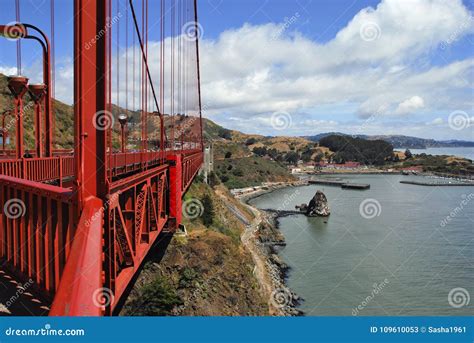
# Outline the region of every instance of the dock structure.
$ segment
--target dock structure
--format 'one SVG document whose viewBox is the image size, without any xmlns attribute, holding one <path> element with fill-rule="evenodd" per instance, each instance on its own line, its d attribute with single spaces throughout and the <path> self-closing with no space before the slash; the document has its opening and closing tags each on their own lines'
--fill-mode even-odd
<svg viewBox="0 0 474 343">
<path fill-rule="evenodd" d="M 442 183 L 432 182 L 412 181 L 400 181 L 401 184 L 406 184 L 422 186 L 444 186 L 442 187 L 451 186 L 474 186 L 474 182 L 448 182 Z"/>
<path fill-rule="evenodd" d="M 308 183 L 311 184 L 318 184 L 330 186 L 338 186 L 344 189 L 365 190 L 370 189 L 370 184 L 355 183 L 351 183 L 341 180 L 333 180 L 319 179 L 315 179 L 313 180 L 309 180 Z"/>
<path fill-rule="evenodd" d="M 352 189 L 363 190 L 370 189 L 370 184 L 351 183 L 345 183 L 340 186 L 344 189 Z"/>
<path fill-rule="evenodd" d="M 292 215 L 305 215 L 306 213 L 305 211 L 293 210 L 286 210 L 268 209 L 261 209 L 264 211 L 270 213 L 276 217 L 286 217 Z"/>
<path fill-rule="evenodd" d="M 347 182 L 340 180 L 332 180 L 318 179 L 314 179 L 307 182 L 310 184 L 319 184 L 331 186 L 341 186 Z"/>
</svg>

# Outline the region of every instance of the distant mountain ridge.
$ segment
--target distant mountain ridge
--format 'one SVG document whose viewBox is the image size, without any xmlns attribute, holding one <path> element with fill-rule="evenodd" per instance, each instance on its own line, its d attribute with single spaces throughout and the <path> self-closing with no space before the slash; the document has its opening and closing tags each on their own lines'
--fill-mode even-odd
<svg viewBox="0 0 474 343">
<path fill-rule="evenodd" d="M 416 137 L 400 135 L 364 135 L 360 134 L 356 135 L 351 135 L 339 132 L 329 132 L 327 133 L 323 133 L 311 136 L 305 136 L 303 137 L 314 142 L 319 142 L 321 139 L 332 135 L 347 136 L 355 137 L 370 140 L 383 140 L 391 144 L 396 149 L 404 148 L 419 149 L 431 148 L 448 147 L 474 147 L 474 142 L 461 140 L 448 140 L 440 141 L 432 139 L 427 139 Z"/>
</svg>

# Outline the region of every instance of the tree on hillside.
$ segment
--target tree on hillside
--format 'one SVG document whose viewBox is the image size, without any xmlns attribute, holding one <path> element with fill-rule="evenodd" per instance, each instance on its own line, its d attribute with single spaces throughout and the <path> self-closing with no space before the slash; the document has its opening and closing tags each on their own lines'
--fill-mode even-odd
<svg viewBox="0 0 474 343">
<path fill-rule="evenodd" d="M 324 154 L 320 153 L 316 154 L 316 155 L 314 159 L 315 162 L 317 163 L 321 162 L 324 156 Z"/>
<path fill-rule="evenodd" d="M 205 194 L 201 201 L 203 206 L 203 211 L 202 216 L 201 218 L 203 223 L 206 227 L 210 227 L 213 223 L 215 214 L 214 209 L 213 203 L 211 197 L 207 194 Z"/>
<path fill-rule="evenodd" d="M 209 175 L 209 184 L 211 187 L 215 187 L 216 186 L 220 183 L 218 178 L 215 172 L 211 171 Z"/>
<path fill-rule="evenodd" d="M 225 158 L 226 159 L 227 159 L 231 158 L 232 154 L 229 150 L 227 153 L 226 151 Z"/>
<path fill-rule="evenodd" d="M 297 152 L 291 151 L 285 155 L 285 161 L 289 164 L 297 165 L 297 164 L 299 160 L 299 155 Z"/>
<path fill-rule="evenodd" d="M 267 155 L 267 148 L 265 147 L 254 147 L 252 151 L 254 151 L 252 152 L 258 156 L 260 156 L 262 157 L 266 155 Z"/>
<path fill-rule="evenodd" d="M 405 159 L 411 159 L 413 156 L 410 150 L 408 149 L 406 149 L 405 154 Z"/>
<path fill-rule="evenodd" d="M 391 160 L 393 153 L 393 146 L 390 144 L 382 140 L 367 140 L 360 138 L 355 138 L 347 136 L 332 135 L 322 138 L 320 141 L 320 145 L 325 146 L 335 153 L 332 159 L 337 162 L 346 161 L 356 161 L 366 165 L 383 165 L 386 160 Z"/>
<path fill-rule="evenodd" d="M 307 163 L 311 161 L 311 159 L 313 152 L 311 148 L 312 147 L 307 146 L 303 152 L 302 153 L 301 158 L 303 161 L 303 162 Z"/>
<path fill-rule="evenodd" d="M 252 137 L 252 138 L 247 139 L 245 143 L 245 145 L 249 146 L 254 144 L 256 143 L 256 139 Z"/>
<path fill-rule="evenodd" d="M 232 140 L 232 134 L 230 130 L 224 128 L 220 128 L 218 132 L 218 136 L 227 140 Z"/>
<path fill-rule="evenodd" d="M 169 283 L 163 276 L 157 276 L 156 278 L 142 287 L 139 292 L 139 296 L 132 300 L 129 305 L 126 305 L 126 309 L 129 309 L 134 315 L 153 316 L 163 316 L 170 315 L 174 307 L 184 304 L 174 288 Z"/>
</svg>

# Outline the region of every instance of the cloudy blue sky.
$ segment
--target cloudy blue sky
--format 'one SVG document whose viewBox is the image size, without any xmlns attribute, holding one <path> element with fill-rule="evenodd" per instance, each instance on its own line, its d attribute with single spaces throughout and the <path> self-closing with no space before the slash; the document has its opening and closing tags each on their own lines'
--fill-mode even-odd
<svg viewBox="0 0 474 343">
<path fill-rule="evenodd" d="M 199 12 L 203 35 L 201 42 L 202 97 L 206 116 L 226 127 L 252 133 L 271 135 L 307 135 L 330 131 L 372 134 L 401 134 L 440 139 L 461 139 L 474 140 L 474 87 L 474 0 L 384 0 L 380 1 L 352 0 L 199 0 Z M 65 25 L 57 33 L 57 97 L 66 102 L 72 102 L 71 25 Z M 49 11 L 46 0 L 30 1 L 36 5 L 22 7 L 22 19 L 49 27 L 47 18 L 37 14 Z M 10 73 L 14 72 L 14 55 L 1 42 L 0 72 Z M 13 1 L 1 0 L 4 10 L 0 15 L 2 22 L 14 21 Z M 70 18 L 71 2 L 61 1 L 56 5 L 57 17 Z M 150 0 L 151 12 L 159 2 Z M 152 31 L 149 39 L 157 40 Z"/>
</svg>

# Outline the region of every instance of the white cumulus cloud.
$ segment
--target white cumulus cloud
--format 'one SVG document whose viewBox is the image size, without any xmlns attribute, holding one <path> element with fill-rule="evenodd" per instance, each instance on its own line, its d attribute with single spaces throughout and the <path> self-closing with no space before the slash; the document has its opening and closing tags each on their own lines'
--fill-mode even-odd
<svg viewBox="0 0 474 343">
<path fill-rule="evenodd" d="M 400 114 L 403 115 L 412 113 L 417 110 L 422 108 L 425 106 L 423 98 L 422 98 L 418 96 L 414 96 L 408 99 L 407 99 L 399 104 L 395 112 L 396 114 Z"/>
</svg>

